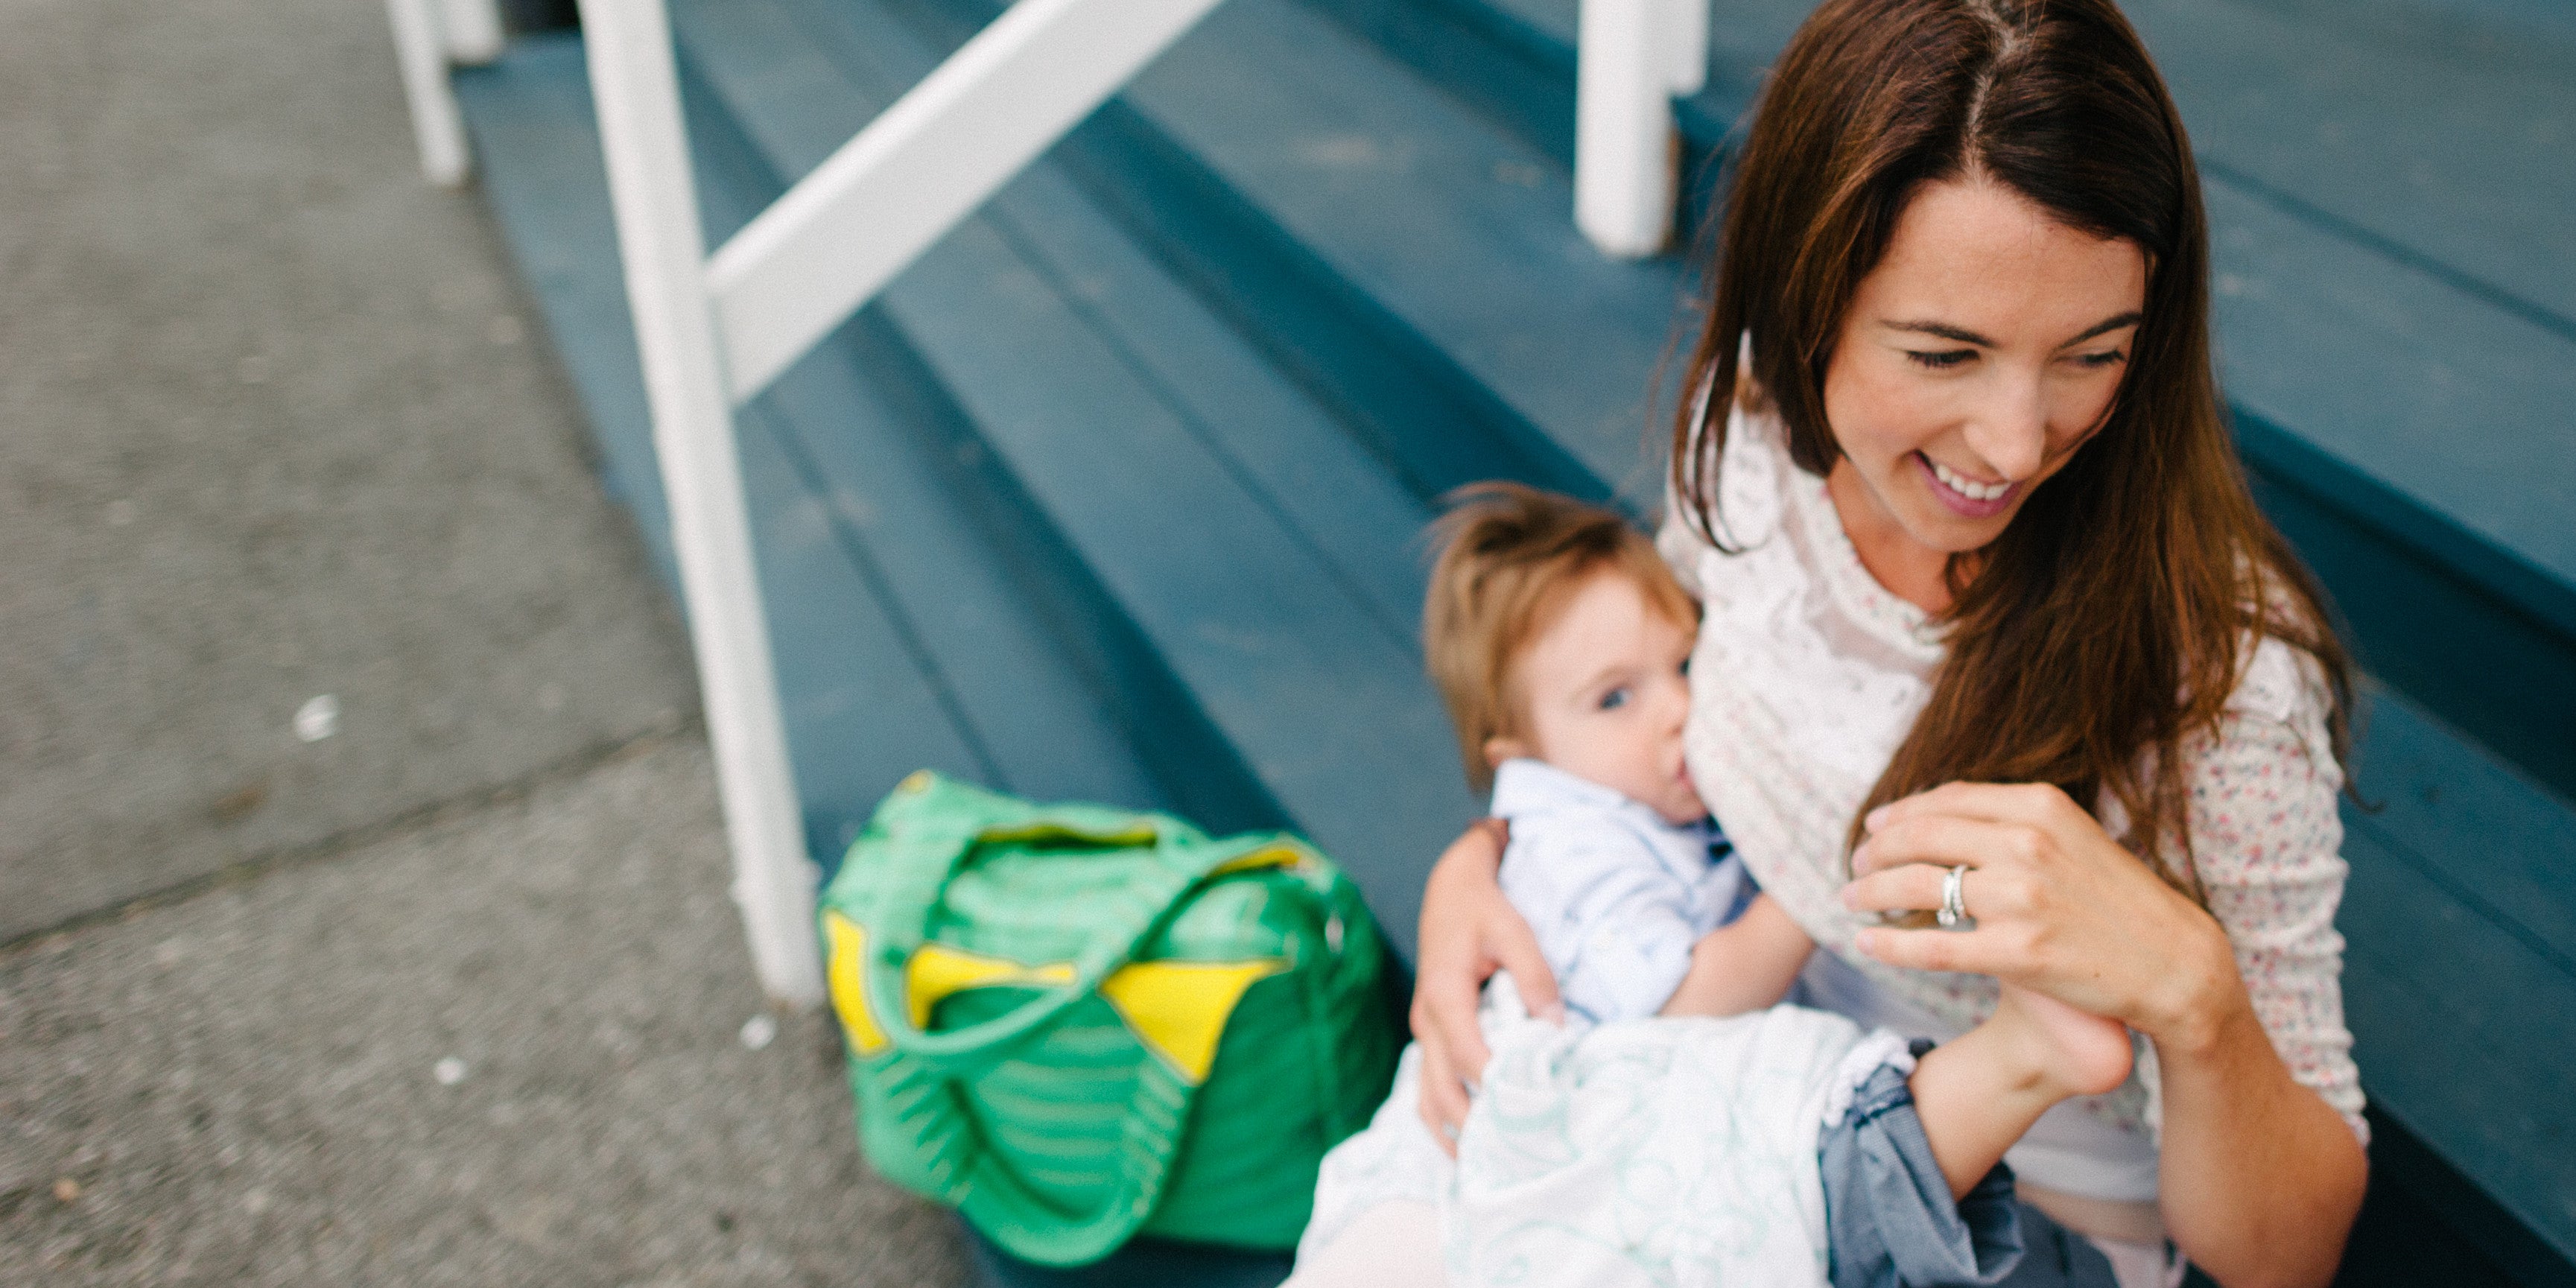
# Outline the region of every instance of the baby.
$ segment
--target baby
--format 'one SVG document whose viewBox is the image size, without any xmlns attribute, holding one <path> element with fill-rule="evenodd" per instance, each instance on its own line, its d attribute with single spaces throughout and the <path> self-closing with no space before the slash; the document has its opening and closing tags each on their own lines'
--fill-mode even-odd
<svg viewBox="0 0 2576 1288">
<path fill-rule="evenodd" d="M 2122 1027 L 2008 985 L 1993 1017 L 1937 1049 L 1781 1002 L 1814 944 L 1751 880 L 1710 822 L 1683 758 L 1688 663 L 1699 611 L 1645 538 L 1614 513 L 1512 484 L 1485 484 L 1445 518 L 1425 616 L 1425 653 L 1454 719 L 1471 781 L 1492 788 L 1492 813 L 1510 823 L 1500 885 L 1536 934 L 1569 1012 L 1563 1029 L 1527 1020 L 1509 984 L 1488 989 L 1485 1022 L 1495 1053 L 1452 1164 L 1417 1117 L 1418 1057 L 1408 1049 L 1390 1099 L 1369 1126 L 1326 1157 L 1295 1283 L 1369 1282 L 1386 1269 L 1403 1212 L 1435 1212 L 1451 1283 L 1667 1281 L 1829 1284 L 1996 1283 L 2018 1262 L 2019 1242 L 2002 1155 L 2048 1107 L 2070 1096 L 2106 1092 L 2127 1077 L 2130 1049 Z M 1654 1016 L 1738 1017 L 1636 1024 Z"/>
</svg>

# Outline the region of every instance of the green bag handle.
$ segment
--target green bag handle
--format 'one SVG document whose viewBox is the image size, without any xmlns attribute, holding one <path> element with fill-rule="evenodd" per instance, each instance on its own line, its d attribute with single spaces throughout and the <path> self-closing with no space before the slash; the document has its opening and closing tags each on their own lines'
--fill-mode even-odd
<svg viewBox="0 0 2576 1288">
<path fill-rule="evenodd" d="M 885 857 L 903 878 L 880 899 L 868 929 L 872 948 L 861 974 L 870 1009 L 889 1041 L 907 1056 L 956 1072 L 980 1068 L 1006 1053 L 1007 1049 L 1092 993 L 1177 911 L 1183 895 L 1222 867 L 1262 848 L 1295 844 L 1283 837 L 1249 836 L 1216 843 L 1178 819 L 1085 806 L 1035 807 L 931 775 L 918 790 L 899 789 L 891 818 L 881 818 L 900 852 Z M 928 1032 L 913 1025 L 902 977 L 912 954 L 928 941 L 928 923 L 978 846 L 1004 840 L 1060 840 L 1095 849 L 1138 848 L 1150 841 L 1159 870 L 1127 887 L 1127 911 L 1075 955 L 1071 981 L 1050 987 L 1011 1011 L 962 1029 Z M 959 796 L 986 808 L 973 814 L 957 808 Z"/>
<path fill-rule="evenodd" d="M 901 1103 L 899 1111 L 938 1150 L 956 1197 L 982 1191 L 1016 1212 L 1050 1211 L 1057 1223 L 1018 1238 L 1020 1254 L 1061 1265 L 1082 1264 L 1106 1255 L 1143 1223 L 1158 1201 L 1195 1090 L 1148 1055 L 1139 1067 L 1139 1100 L 1127 1114 L 1117 1155 L 1121 1182 L 1094 1213 L 1063 1213 L 981 1146 L 953 1080 L 999 1058 L 1012 1046 L 1090 994 L 1175 913 L 1183 895 L 1227 864 L 1286 839 L 1254 836 L 1216 844 L 1178 820 L 1082 807 L 1038 809 L 931 776 L 883 821 L 902 852 L 887 858 L 906 877 L 881 900 L 869 934 L 875 946 L 861 972 L 869 1007 L 892 1046 L 922 1067 L 890 1090 Z M 978 846 L 998 840 L 1060 839 L 1101 849 L 1133 848 L 1150 838 L 1159 864 L 1151 879 L 1129 887 L 1128 913 L 1075 957 L 1073 978 L 992 1019 L 957 1030 L 929 1033 L 913 1025 L 902 977 L 911 955 L 926 942 L 929 920 Z M 954 796 L 968 793 L 990 807 L 987 818 L 962 817 Z"/>
</svg>

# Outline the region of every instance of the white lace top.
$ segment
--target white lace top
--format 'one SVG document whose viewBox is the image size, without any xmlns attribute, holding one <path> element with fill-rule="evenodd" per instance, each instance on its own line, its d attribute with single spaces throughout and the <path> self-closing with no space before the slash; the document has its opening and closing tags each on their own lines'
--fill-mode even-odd
<svg viewBox="0 0 2576 1288">
<path fill-rule="evenodd" d="M 1895 970 L 1857 953 L 1852 940 L 1861 923 L 1836 897 L 1848 876 L 1844 841 L 1851 821 L 1929 697 L 1928 677 L 1945 654 L 1940 630 L 1922 610 L 1887 591 L 1863 568 L 1821 480 L 1792 465 L 1776 417 L 1733 413 L 1718 479 L 1720 535 L 1742 553 L 1721 553 L 1669 515 L 1657 543 L 1683 582 L 1701 596 L 1706 612 L 1692 662 L 1693 700 L 1686 745 L 1692 771 L 1712 812 L 1758 882 L 1821 947 L 1805 978 L 1805 999 L 1918 1037 L 1954 1038 L 1991 1012 L 1997 991 L 1990 977 Z M 2343 780 L 2326 731 L 2330 698 L 2319 670 L 2289 645 L 2266 638 L 2252 652 L 2217 737 L 2185 746 L 2194 857 L 2213 913 L 2228 933 L 2259 1019 L 2294 1078 L 2317 1091 L 2367 1138 L 2339 988 L 2342 942 L 2332 923 L 2346 874 L 2335 798 Z M 2153 1200 L 2158 1099 L 2152 1048 L 2144 1048 L 2130 1083 L 2109 1095 L 2057 1107 L 2008 1158 L 2027 1181 L 2064 1192 L 2124 1202 Z"/>
</svg>

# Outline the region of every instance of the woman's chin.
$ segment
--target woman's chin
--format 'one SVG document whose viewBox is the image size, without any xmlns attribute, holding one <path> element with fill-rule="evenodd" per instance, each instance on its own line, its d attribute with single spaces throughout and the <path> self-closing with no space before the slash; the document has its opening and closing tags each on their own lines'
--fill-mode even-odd
<svg viewBox="0 0 2576 1288">
<path fill-rule="evenodd" d="M 1917 545 L 1944 555 L 1964 554 L 1983 549 L 2000 536 L 2019 508 L 2020 496 L 2009 497 L 2005 509 L 1981 516 L 1961 515 L 1931 495 L 1918 496 L 1901 523 L 1906 534 Z"/>
</svg>

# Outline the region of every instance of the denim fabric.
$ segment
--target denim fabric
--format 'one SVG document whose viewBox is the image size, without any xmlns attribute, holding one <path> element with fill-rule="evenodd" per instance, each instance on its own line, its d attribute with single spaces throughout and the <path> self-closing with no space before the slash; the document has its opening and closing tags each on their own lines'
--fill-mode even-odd
<svg viewBox="0 0 2576 1288">
<path fill-rule="evenodd" d="M 1820 1161 L 1826 1206 L 1830 1281 L 1834 1288 L 1929 1288 L 1933 1285 L 2023 1285 L 2015 1270 L 2023 1261 L 2022 1215 L 2017 1210 L 2010 1169 L 1999 1164 L 1961 1200 L 1953 1204 L 1947 1182 L 1932 1155 L 1904 1075 L 1892 1066 L 1881 1066 L 1859 1090 L 1845 1119 L 1821 1134 Z M 1931 1044 L 1917 1042 L 1917 1055 Z"/>
<path fill-rule="evenodd" d="M 2119 1288 L 2110 1263 L 2106 1256 L 2087 1239 L 2059 1225 L 2034 1206 L 2017 1204 L 2025 1252 L 2020 1265 L 2002 1283 L 2002 1288 Z"/>
</svg>

